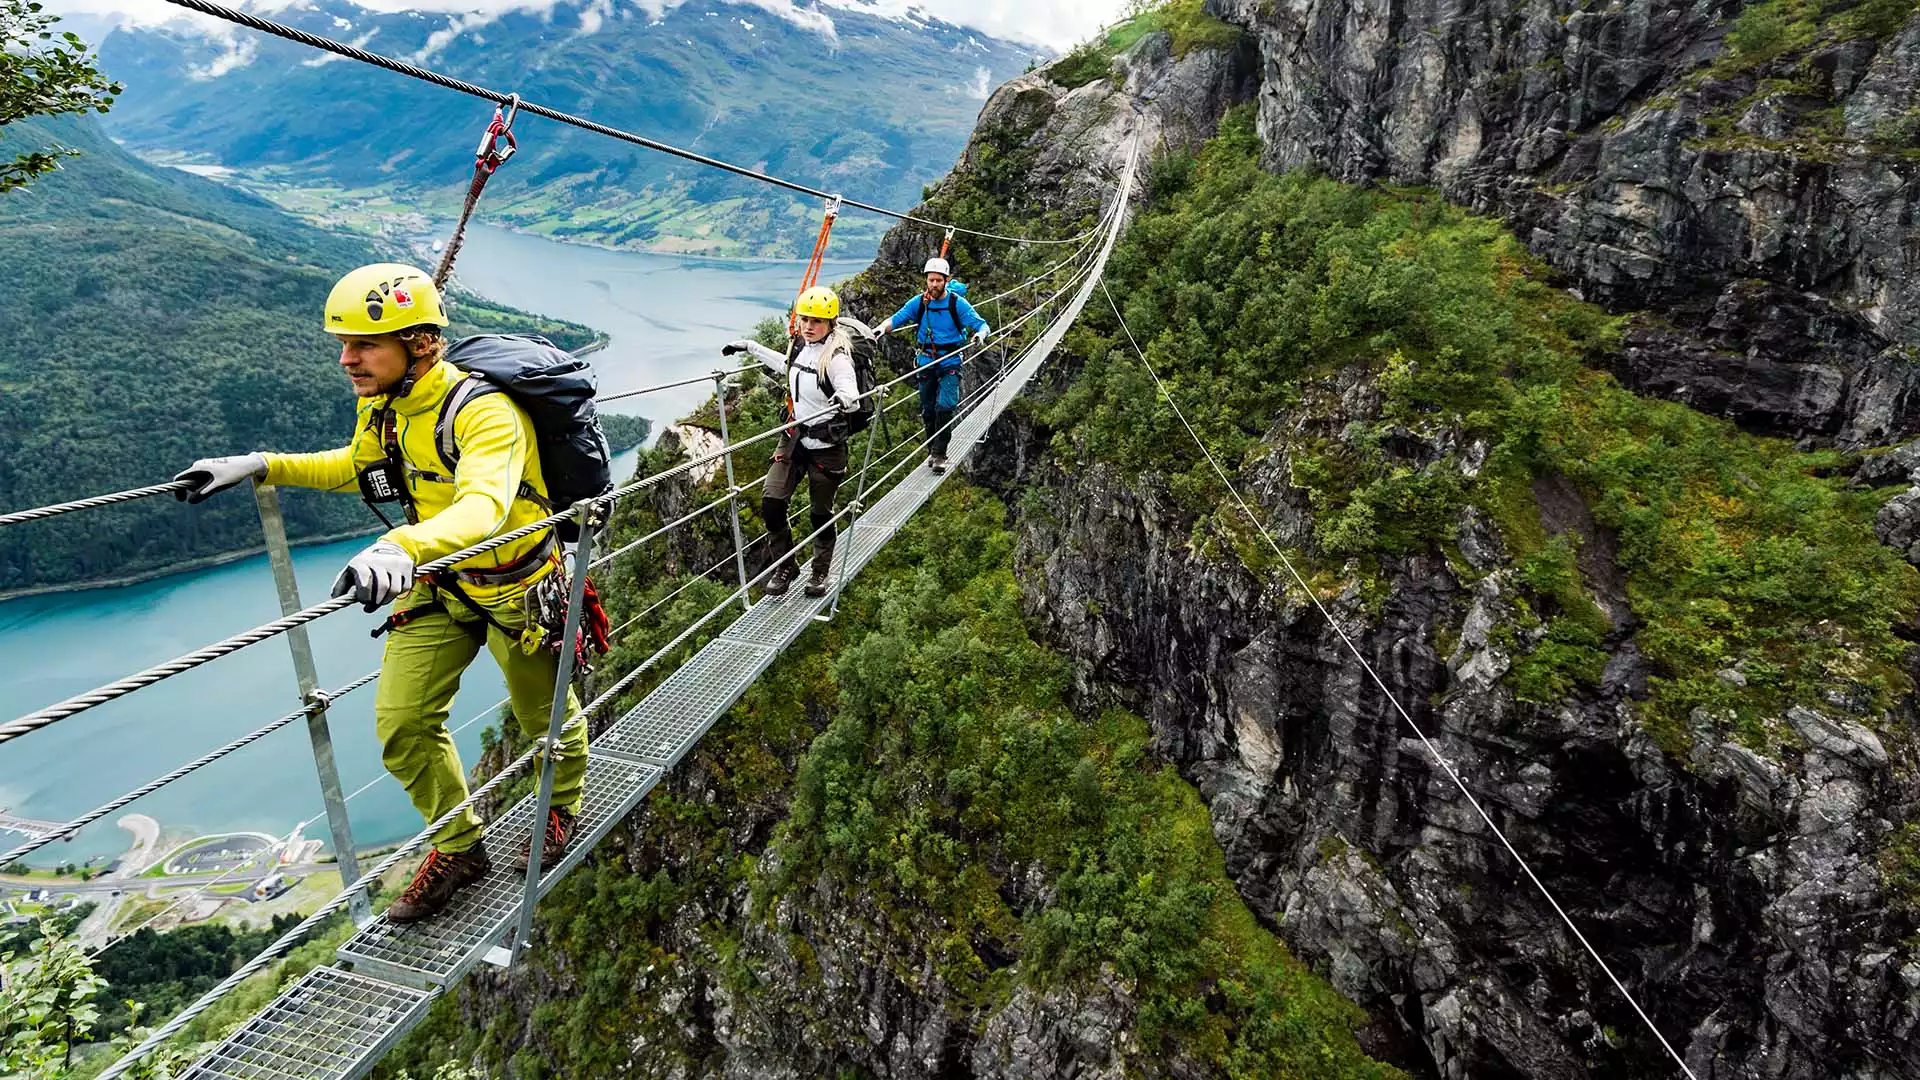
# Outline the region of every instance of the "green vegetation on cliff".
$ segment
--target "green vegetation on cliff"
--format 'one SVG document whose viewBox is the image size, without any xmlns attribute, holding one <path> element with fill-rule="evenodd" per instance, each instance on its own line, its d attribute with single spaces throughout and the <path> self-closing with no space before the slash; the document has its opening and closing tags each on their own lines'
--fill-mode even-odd
<svg viewBox="0 0 1920 1080">
<path fill-rule="evenodd" d="M 1522 698 L 1550 703 L 1598 680 L 1606 635 L 1631 632 L 1656 670 L 1642 716 L 1668 748 L 1682 749 L 1692 723 L 1723 725 L 1758 747 L 1790 737 L 1777 722 L 1786 705 L 1842 694 L 1878 712 L 1911 687 L 1900 662 L 1907 646 L 1895 633 L 1920 601 L 1920 576 L 1873 535 L 1873 514 L 1885 497 L 1832 475 L 1846 458 L 1752 436 L 1681 405 L 1636 396 L 1585 363 L 1617 345 L 1612 321 L 1545 282 L 1546 272 L 1498 223 L 1469 215 L 1424 192 L 1363 190 L 1306 174 L 1274 176 L 1260 171 L 1250 114 L 1240 110 L 1198 159 L 1161 162 L 1154 173 L 1155 203 L 1133 226 L 1108 275 L 1131 328 L 1212 450 L 1231 467 L 1278 453 L 1314 511 L 1310 561 L 1330 583 L 1345 563 L 1374 574 L 1381 560 L 1450 545 L 1469 507 L 1495 522 L 1522 581 L 1513 685 Z M 1232 543 L 1246 531 L 1104 307 L 1095 306 L 1077 339 L 1091 359 L 1048 416 L 1062 461 L 1104 460 L 1165 475 L 1174 494 Z M 1541 517 L 1535 485 L 1572 484 L 1616 547 L 1635 626 L 1612 626 L 1575 563 L 1581 531 Z M 1340 374 L 1358 366 L 1367 384 L 1355 389 Z M 1264 565 L 1251 545 L 1240 545 L 1251 565 Z"/>
<path fill-rule="evenodd" d="M 1027 633 L 1001 502 L 953 480 L 864 570 L 833 623 L 809 631 L 700 745 L 673 789 L 654 794 L 629 840 L 568 879 L 540 909 L 544 945 L 531 960 L 543 990 L 527 1045 L 527 1017 L 504 1012 L 468 1030 L 450 1002 L 388 1064 L 421 1073 L 448 1055 L 525 1078 L 712 1070 L 725 1052 L 688 1012 L 688 991 L 707 996 L 693 1011 L 703 1016 L 722 994 L 794 1039 L 786 1064 L 823 1075 L 860 1067 L 858 1015 L 821 966 L 845 956 L 973 1032 L 1020 991 L 1115 995 L 1125 1053 L 1149 1072 L 1179 1060 L 1227 1077 L 1395 1077 L 1358 1051 L 1352 1032 L 1365 1018 L 1295 959 L 1247 911 L 1227 878 L 1205 806 L 1171 768 L 1150 759 L 1146 723 L 1119 710 L 1081 719 L 1068 708 L 1066 665 Z M 622 646 L 615 669 L 636 661 L 680 624 L 669 610 L 657 635 Z M 648 598 L 624 592 L 616 621 Z M 716 597 L 701 595 L 684 606 L 701 610 Z"/>
</svg>

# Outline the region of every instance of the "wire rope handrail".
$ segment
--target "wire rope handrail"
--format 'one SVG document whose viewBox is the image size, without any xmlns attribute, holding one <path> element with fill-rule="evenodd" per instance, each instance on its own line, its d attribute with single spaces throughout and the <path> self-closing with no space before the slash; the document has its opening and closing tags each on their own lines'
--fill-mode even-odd
<svg viewBox="0 0 1920 1080">
<path fill-rule="evenodd" d="M 335 597 L 133 674 L 27 714 L 0 725 L 0 744 L 178 675 L 353 605 L 351 596 Z M 786 431 L 838 413 L 836 405 L 807 416 L 795 418 L 585 501 L 601 507 L 725 457 L 739 449 L 765 441 Z M 576 516 L 574 508 L 569 508 L 419 566 L 415 574 L 423 577 L 537 533 Z M 977 357 L 987 344 L 983 341 L 961 347 L 946 358 L 956 368 Z M 857 400 L 877 395 L 923 373 L 913 369 L 853 397 Z M 1039 304 L 1003 330 L 1002 335 L 1032 318 L 1043 307 Z M 1055 293 L 1051 300 L 1067 290 L 1071 284 Z"/>
<path fill-rule="evenodd" d="M 0 515 L 0 527 L 50 518 L 71 512 L 91 509 L 134 501 L 162 494 L 187 490 L 194 485 L 186 481 L 173 481 L 54 504 Z"/>
<path fill-rule="evenodd" d="M 296 946 L 329 917 L 343 909 L 353 895 L 364 890 L 425 844 L 443 827 L 520 774 L 544 750 L 545 740 L 541 738 L 453 807 L 397 847 L 376 864 L 247 962 L 99 1074 L 97 1080 L 109 1080 L 121 1076 L 223 997 Z M 561 728 L 566 732 L 581 724 L 637 682 L 640 676 L 674 651 L 717 614 L 730 608 L 735 600 L 773 573 L 778 564 L 777 559 L 735 590 L 607 690 L 582 707 Z M 795 548 L 811 542 L 855 510 L 851 506 L 837 511 L 829 521 L 795 542 Z M 996 375 L 992 387 L 1006 377 L 1011 368 Z M 908 463 L 909 459 L 896 464 L 889 477 Z M 962 417 L 957 410 L 949 425 L 957 424 Z"/>
</svg>

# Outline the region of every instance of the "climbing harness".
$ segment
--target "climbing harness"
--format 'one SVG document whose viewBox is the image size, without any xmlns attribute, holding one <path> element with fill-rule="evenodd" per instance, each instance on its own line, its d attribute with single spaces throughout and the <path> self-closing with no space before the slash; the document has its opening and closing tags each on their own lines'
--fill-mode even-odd
<svg viewBox="0 0 1920 1080">
<path fill-rule="evenodd" d="M 444 289 L 464 240 L 464 233 L 482 192 L 491 176 L 517 152 L 517 140 L 511 128 L 520 106 L 519 94 L 508 94 L 505 102 L 495 107 L 490 123 L 482 135 L 475 152 L 474 172 L 461 214 L 433 275 L 434 285 Z"/>
</svg>

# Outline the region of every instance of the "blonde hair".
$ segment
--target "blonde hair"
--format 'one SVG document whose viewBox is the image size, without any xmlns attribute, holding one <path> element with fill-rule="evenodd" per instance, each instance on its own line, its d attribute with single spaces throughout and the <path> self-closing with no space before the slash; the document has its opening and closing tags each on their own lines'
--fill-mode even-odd
<svg viewBox="0 0 1920 1080">
<path fill-rule="evenodd" d="M 410 362 L 428 361 L 436 362 L 444 358 L 446 342 L 440 328 L 432 324 L 423 324 L 394 331 L 394 336 L 402 343 L 408 354 Z"/>
</svg>

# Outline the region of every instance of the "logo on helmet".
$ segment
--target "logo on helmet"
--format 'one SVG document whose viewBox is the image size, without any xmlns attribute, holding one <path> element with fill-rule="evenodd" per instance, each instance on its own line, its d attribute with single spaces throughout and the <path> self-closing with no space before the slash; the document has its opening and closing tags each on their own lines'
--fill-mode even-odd
<svg viewBox="0 0 1920 1080">
<path fill-rule="evenodd" d="M 392 291 L 392 299 L 397 306 L 403 308 L 409 308 L 413 306 L 414 302 L 412 295 L 403 284 L 396 283 Z"/>
</svg>

